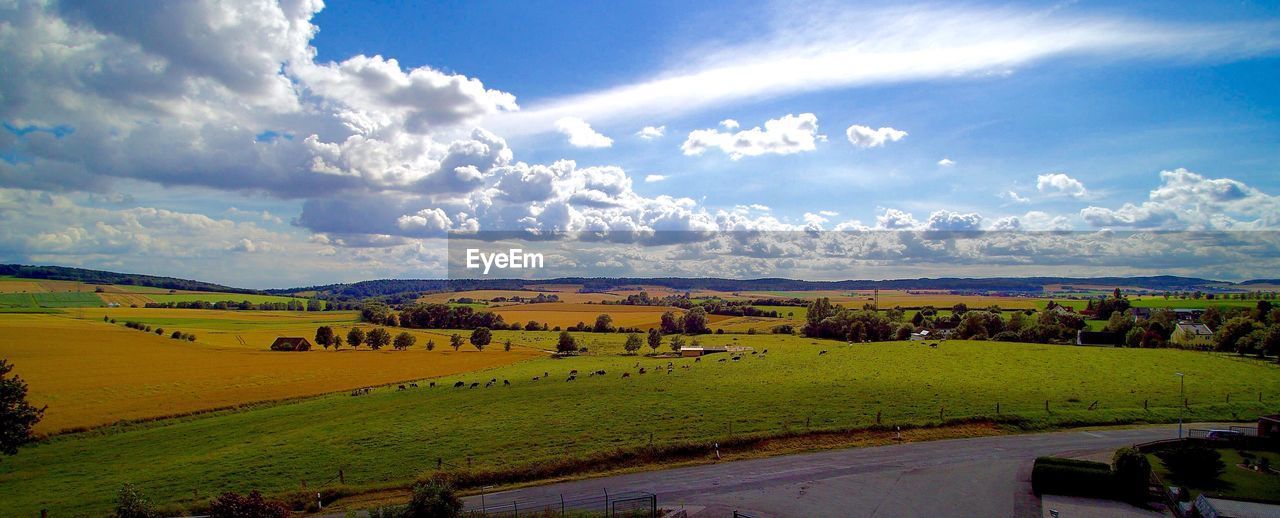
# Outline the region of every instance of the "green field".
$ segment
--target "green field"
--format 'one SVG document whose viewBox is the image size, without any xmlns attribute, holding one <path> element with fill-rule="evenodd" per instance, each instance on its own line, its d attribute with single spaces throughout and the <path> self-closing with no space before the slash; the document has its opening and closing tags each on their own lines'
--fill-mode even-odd
<svg viewBox="0 0 1280 518">
<path fill-rule="evenodd" d="M 491 370 L 440 379 L 442 387 L 398 392 L 382 388 L 363 398 L 339 394 L 261 408 L 58 437 L 25 449 L 0 463 L 0 516 L 30 515 L 45 507 L 54 515 L 105 513 L 119 484 L 132 481 L 160 504 L 187 503 L 227 490 L 279 493 L 325 484 L 341 466 L 350 485 L 366 488 L 400 486 L 433 470 L 436 457 L 461 466 L 469 455 L 477 469 L 504 469 L 645 445 L 651 435 L 657 444 L 710 442 L 734 434 L 772 434 L 810 424 L 815 430 L 872 426 L 879 411 L 887 424 L 936 424 L 941 409 L 947 418 L 994 415 L 997 401 L 1004 415 L 1021 416 L 1030 427 L 1092 423 L 1174 420 L 1178 414 L 1177 372 L 1186 372 L 1186 390 L 1191 402 L 1187 420 L 1244 419 L 1273 409 L 1280 400 L 1280 367 L 1234 357 L 1175 350 L 1088 348 L 1047 345 L 952 341 L 935 350 L 915 342 L 854 345 L 789 336 L 702 336 L 704 344 L 749 346 L 767 357 L 744 353 L 742 361 L 726 361 L 728 354 L 708 356 L 701 361 L 596 354 L 620 349 L 624 334 L 596 335 L 591 354 L 566 360 L 537 359 Z M 545 348 L 555 333 L 496 333 L 495 345 L 507 338 Z M 481 382 L 498 378 L 498 388 L 453 389 L 453 381 Z M 564 381 L 570 368 L 583 372 L 576 382 Z M 608 371 L 605 376 L 584 376 L 596 368 Z M 636 363 L 652 370 L 639 376 Z M 677 366 L 666 374 L 668 360 Z"/>
<path fill-rule="evenodd" d="M 10 293 L 0 294 L 0 308 L 58 308 L 95 307 L 103 305 L 103 301 L 93 293 L 59 292 L 57 293 Z"/>
<path fill-rule="evenodd" d="M 1280 500 L 1280 476 L 1251 471 L 1238 467 L 1245 460 L 1239 451 L 1229 448 L 1218 449 L 1226 469 L 1217 482 L 1206 486 L 1192 486 L 1188 487 L 1192 497 L 1203 492 L 1210 496 L 1217 496 L 1231 498 L 1258 499 L 1274 501 Z M 1158 457 L 1153 454 L 1147 456 L 1153 468 L 1167 484 L 1184 482 L 1172 478 Z M 1253 463 L 1264 457 L 1274 466 L 1280 465 L 1280 452 L 1252 451 Z"/>
<path fill-rule="evenodd" d="M 1186 299 L 1154 297 L 1137 299 L 1131 298 L 1131 306 L 1136 307 L 1194 309 L 1202 309 L 1210 307 L 1255 307 L 1259 301 L 1252 300 L 1194 299 L 1190 298 Z"/>
</svg>

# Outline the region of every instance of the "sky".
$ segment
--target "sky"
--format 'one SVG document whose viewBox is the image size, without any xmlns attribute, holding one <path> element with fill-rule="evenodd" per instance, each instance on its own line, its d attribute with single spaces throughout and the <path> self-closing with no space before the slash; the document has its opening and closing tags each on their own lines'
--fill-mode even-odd
<svg viewBox="0 0 1280 518">
<path fill-rule="evenodd" d="M 747 231 L 1075 231 L 1074 235 L 1159 230 L 1256 232 L 1263 237 L 1280 225 L 1280 5 L 1267 2 L 1172 2 L 932 3 L 886 5 L 882 2 L 350 2 L 226 0 L 96 2 L 0 0 L 0 262 L 62 265 L 194 278 L 244 287 L 285 287 L 380 278 L 431 278 L 446 275 L 448 231 L 617 232 L 619 256 L 649 268 L 584 268 L 583 273 L 652 271 L 653 255 L 678 253 L 651 243 L 653 233 Z M 1176 273 L 1235 279 L 1268 276 L 1275 246 L 1206 264 L 1189 248 L 1186 264 L 1123 269 L 1124 273 Z M 943 256 L 906 268 L 879 256 L 876 269 L 827 267 L 828 278 L 882 278 L 954 275 L 959 270 Z M 802 276 L 780 256 L 724 276 Z M 1074 274 L 1113 274 L 1124 261 L 1110 261 Z M 1066 271 L 1045 262 L 1040 275 Z"/>
</svg>

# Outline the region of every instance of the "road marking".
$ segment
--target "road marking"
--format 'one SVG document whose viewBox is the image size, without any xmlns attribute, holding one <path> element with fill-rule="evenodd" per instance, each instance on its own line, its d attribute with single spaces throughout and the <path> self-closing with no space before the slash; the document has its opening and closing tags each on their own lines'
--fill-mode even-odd
<svg viewBox="0 0 1280 518">
<path fill-rule="evenodd" d="M 1088 435 L 1092 437 L 1099 438 L 1105 438 L 1105 436 L 1103 435 L 1091 432 L 1082 432 L 1083 434 Z"/>
</svg>

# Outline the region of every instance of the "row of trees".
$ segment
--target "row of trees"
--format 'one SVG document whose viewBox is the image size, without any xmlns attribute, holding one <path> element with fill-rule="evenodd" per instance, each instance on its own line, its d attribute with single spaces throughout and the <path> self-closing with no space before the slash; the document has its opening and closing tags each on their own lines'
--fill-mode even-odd
<svg viewBox="0 0 1280 518">
<path fill-rule="evenodd" d="M 379 350 L 389 345 L 396 350 L 407 350 L 416 344 L 417 338 L 405 330 L 393 337 L 385 328 L 377 327 L 366 332 L 361 327 L 352 327 L 344 337 L 338 334 L 329 326 L 319 326 L 315 334 L 315 342 L 327 350 L 331 347 L 336 351 L 345 345 L 354 348 L 364 345 L 373 350 Z M 477 327 L 471 331 L 470 336 L 466 341 L 471 343 L 478 350 L 482 350 L 492 342 L 492 331 L 485 327 Z M 451 334 L 450 346 L 456 351 L 466 343 L 460 334 Z M 428 351 L 434 350 L 435 342 L 430 340 L 425 344 Z M 505 344 L 505 349 L 509 351 L 512 343 L 508 340 Z"/>
<path fill-rule="evenodd" d="M 291 299 L 286 302 L 272 301 L 256 303 L 246 300 L 238 302 L 229 300 L 212 302 L 203 300 L 168 302 L 150 302 L 145 304 L 145 308 L 192 309 L 238 310 L 287 311 L 321 311 L 325 309 L 324 303 L 317 299 L 309 299 L 305 301 L 298 299 Z"/>
</svg>

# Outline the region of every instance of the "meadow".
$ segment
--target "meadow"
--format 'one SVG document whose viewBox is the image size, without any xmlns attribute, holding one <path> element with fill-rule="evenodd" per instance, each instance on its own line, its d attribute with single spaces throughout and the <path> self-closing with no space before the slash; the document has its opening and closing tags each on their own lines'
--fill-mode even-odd
<svg viewBox="0 0 1280 518">
<path fill-rule="evenodd" d="M 729 354 L 672 359 L 617 355 L 622 334 L 601 335 L 588 355 L 558 360 L 544 357 L 479 371 L 435 377 L 440 386 L 397 391 L 383 388 L 360 398 L 341 393 L 279 404 L 54 437 L 0 463 L 0 493 L 11 496 L 0 503 L 0 515 L 29 515 L 44 507 L 56 515 L 105 512 L 119 483 L 132 482 L 161 504 L 188 504 L 224 490 L 284 492 L 327 485 L 341 467 L 351 488 L 399 487 L 433 471 L 437 457 L 452 466 L 507 470 L 653 444 L 704 444 L 734 436 L 776 434 L 801 429 L 841 429 L 883 424 L 926 424 L 964 417 L 996 417 L 997 402 L 1003 418 L 1020 418 L 1026 427 L 1177 419 L 1179 408 L 1177 371 L 1186 373 L 1187 420 L 1246 419 L 1280 404 L 1280 367 L 1234 357 L 1175 350 L 1091 348 L 1027 344 L 949 341 L 934 349 L 915 341 L 852 345 L 781 335 L 703 335 L 701 343 L 742 347 L 742 360 L 732 361 Z M 414 356 L 409 353 L 353 354 L 319 352 L 298 357 L 388 357 L 395 363 Z M 454 389 L 453 382 L 482 382 L 499 379 L 495 388 Z M 530 345 L 547 348 L 552 333 L 528 333 Z M 564 381 L 572 368 L 582 373 L 575 382 Z M 607 371 L 602 377 L 585 375 L 594 369 Z"/>
<path fill-rule="evenodd" d="M 607 305 L 580 303 L 542 303 L 495 307 L 490 311 L 502 316 L 507 323 L 517 322 L 526 323 L 530 320 L 564 328 L 582 323 L 593 325 L 600 314 L 610 314 L 614 327 L 639 327 L 643 329 L 659 327 L 662 314 L 668 311 L 683 313 L 679 308 L 660 306 Z M 707 320 L 712 323 L 730 318 L 711 314 Z"/>
<path fill-rule="evenodd" d="M 520 347 L 505 353 L 499 346 L 480 353 L 469 346 L 457 353 L 448 347 L 448 335 L 412 331 L 419 343 L 409 351 L 313 351 L 301 353 L 269 352 L 270 341 L 284 333 L 312 338 L 316 322 L 297 323 L 295 328 L 252 327 L 242 319 L 279 323 L 278 312 L 200 312 L 195 310 L 115 310 L 122 324 L 126 318 L 197 335 L 195 343 L 104 323 L 87 309 L 84 320 L 68 315 L 0 315 L 0 355 L 16 365 L 15 372 L 28 381 L 32 403 L 50 406 L 36 431 L 42 434 L 104 425 L 124 420 L 146 419 L 266 401 L 307 396 L 426 377 L 472 371 L 543 355 L 540 351 Z M 341 319 L 345 324 L 339 332 L 354 324 L 354 314 L 302 313 Z M 432 353 L 425 350 L 428 339 L 440 345 Z M 243 334 L 248 345 L 240 345 L 235 335 Z M 156 316 L 167 311 L 169 318 Z"/>
</svg>

